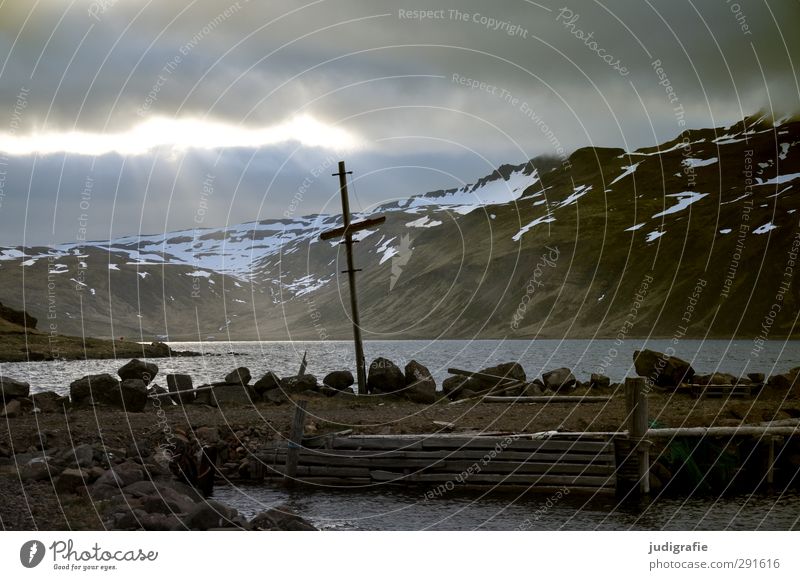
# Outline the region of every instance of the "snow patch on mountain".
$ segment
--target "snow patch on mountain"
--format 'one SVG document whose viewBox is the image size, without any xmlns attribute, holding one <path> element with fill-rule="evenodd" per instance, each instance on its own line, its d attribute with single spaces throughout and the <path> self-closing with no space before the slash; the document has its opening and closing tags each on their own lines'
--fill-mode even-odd
<svg viewBox="0 0 800 580">
<path fill-rule="evenodd" d="M 706 193 L 701 193 L 686 191 L 688 192 L 684 192 L 673 194 L 667 194 L 666 197 L 678 198 L 678 203 L 668 208 L 663 211 L 653 215 L 652 217 L 656 218 L 676 213 L 685 209 L 694 203 L 709 195 Z"/>
</svg>

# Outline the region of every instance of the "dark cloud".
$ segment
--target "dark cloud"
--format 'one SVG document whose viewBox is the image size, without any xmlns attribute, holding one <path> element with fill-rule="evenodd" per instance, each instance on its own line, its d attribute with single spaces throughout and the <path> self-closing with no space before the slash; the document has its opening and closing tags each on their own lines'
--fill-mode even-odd
<svg viewBox="0 0 800 580">
<path fill-rule="evenodd" d="M 27 90 L 26 107 L 13 126 L 17 135 L 37 130 L 121 131 L 151 116 L 203 117 L 250 126 L 269 126 L 301 112 L 346 128 L 368 140 L 369 149 L 347 155 L 351 166 L 371 175 L 359 190 L 365 203 L 453 185 L 488 173 L 493 166 L 590 144 L 635 148 L 663 142 L 682 130 L 674 109 L 681 106 L 687 127 L 724 126 L 762 108 L 780 115 L 800 110 L 796 64 L 800 59 L 800 43 L 793 29 L 800 16 L 797 2 L 573 1 L 561 3 L 508 0 L 501 2 L 314 2 L 168 2 L 79 0 L 73 3 L 3 4 L 0 13 L 0 131 L 8 134 L 19 90 Z M 113 154 L 89 160 L 76 155 L 8 159 L 0 216 L 3 244 L 60 241 L 74 238 L 74 207 L 58 207 L 80 191 L 90 165 L 102 192 L 93 206 L 93 237 L 193 226 L 192 204 L 211 165 L 218 179 L 212 225 L 280 215 L 297 186 L 330 151 L 295 150 L 289 144 L 257 151 L 187 152 L 178 156 L 165 151 L 123 160 Z M 321 179 L 304 203 L 304 214 L 319 211 L 336 187 Z M 653 62 L 660 61 L 666 80 L 658 78 Z M 420 21 L 413 11 L 435 11 Z M 473 89 L 453 79 L 485 84 Z M 424 169 L 385 169 L 412 166 Z"/>
</svg>

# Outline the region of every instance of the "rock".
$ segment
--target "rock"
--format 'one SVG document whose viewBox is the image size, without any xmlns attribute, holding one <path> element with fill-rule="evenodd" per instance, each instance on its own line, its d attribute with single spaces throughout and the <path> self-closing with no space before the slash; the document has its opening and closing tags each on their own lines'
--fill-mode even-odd
<svg viewBox="0 0 800 580">
<path fill-rule="evenodd" d="M 396 393 L 403 390 L 405 386 L 405 376 L 398 366 L 391 361 L 382 357 L 378 357 L 371 364 L 368 371 L 367 388 L 369 393 Z"/>
<path fill-rule="evenodd" d="M 800 377 L 800 366 L 785 373 L 770 376 L 766 386 L 768 390 L 781 396 L 786 396 L 793 393 L 796 396 L 800 396 L 800 380 L 797 379 Z"/>
<path fill-rule="evenodd" d="M 747 376 L 753 383 L 758 384 L 763 384 L 765 379 L 765 374 L 763 373 L 748 373 Z"/>
<path fill-rule="evenodd" d="M 532 382 L 527 384 L 522 394 L 524 396 L 542 396 L 543 392 L 542 386 L 536 382 Z"/>
<path fill-rule="evenodd" d="M 283 390 L 279 388 L 280 389 L 271 389 L 265 392 L 263 396 L 263 400 L 272 404 L 279 405 L 285 403 L 289 400 L 287 394 Z"/>
<path fill-rule="evenodd" d="M 258 396 L 262 397 L 266 391 L 280 388 L 281 378 L 271 371 L 266 372 L 253 386 L 255 392 Z"/>
<path fill-rule="evenodd" d="M 163 513 L 145 513 L 144 515 L 140 516 L 139 521 L 142 529 L 146 531 L 171 531 L 179 529 L 182 527 L 180 519 L 175 515 L 171 513 L 161 514 Z"/>
<path fill-rule="evenodd" d="M 45 481 L 51 479 L 50 470 L 46 461 L 37 461 L 35 462 L 31 462 L 19 468 L 19 477 L 23 482 L 34 481 Z"/>
<path fill-rule="evenodd" d="M 158 373 L 158 365 L 150 362 L 146 362 L 135 358 L 116 372 L 123 381 L 131 379 L 137 379 L 141 381 L 146 385 L 149 385 L 151 381 L 155 378 Z"/>
<path fill-rule="evenodd" d="M 251 378 L 251 374 L 249 369 L 245 367 L 239 367 L 225 376 L 225 383 L 234 385 L 238 385 L 245 386 L 250 382 Z"/>
<path fill-rule="evenodd" d="M 143 381 L 136 379 L 127 379 L 122 382 L 119 389 L 119 397 L 114 399 L 114 403 L 119 407 L 129 412 L 140 412 L 144 411 L 148 398 L 147 389 Z"/>
<path fill-rule="evenodd" d="M 477 393 L 482 391 L 483 387 L 481 382 L 473 378 L 458 376 L 452 376 L 445 379 L 442 384 L 443 391 L 448 398 L 455 400 L 462 398 L 467 398 L 473 396 Z M 466 391 L 469 391 L 469 395 Z"/>
<path fill-rule="evenodd" d="M 29 383 L 21 381 L 5 376 L 0 376 L 0 402 L 6 402 L 16 398 L 27 398 L 30 394 L 30 388 Z"/>
<path fill-rule="evenodd" d="M 74 493 L 80 487 L 84 486 L 89 476 L 88 471 L 83 469 L 67 468 L 62 471 L 55 482 L 55 488 L 57 493 Z"/>
<path fill-rule="evenodd" d="M 405 367 L 405 377 L 406 387 L 403 392 L 404 396 L 413 402 L 424 404 L 430 404 L 435 403 L 437 399 L 436 392 L 436 383 L 428 369 L 423 365 L 412 359 Z"/>
<path fill-rule="evenodd" d="M 79 405 L 83 404 L 102 403 L 106 403 L 111 400 L 118 399 L 119 381 L 109 374 L 99 374 L 95 375 L 87 375 L 75 381 L 70 384 L 70 396 L 73 403 Z"/>
<path fill-rule="evenodd" d="M 589 387 L 594 388 L 604 389 L 609 388 L 611 383 L 610 378 L 602 374 L 592 373 L 590 378 Z"/>
<path fill-rule="evenodd" d="M 238 523 L 238 511 L 213 500 L 205 500 L 207 501 L 197 503 L 193 507 L 182 520 L 183 524 L 189 529 L 194 530 L 206 530 L 218 528 L 234 528 L 241 527 Z"/>
<path fill-rule="evenodd" d="M 305 374 L 303 375 L 286 377 L 280 380 L 280 389 L 287 394 L 298 394 L 308 390 L 315 390 L 317 387 L 317 378 L 313 375 Z"/>
<path fill-rule="evenodd" d="M 178 404 L 186 404 L 194 402 L 195 394 L 191 376 L 187 374 L 173 374 L 166 375 L 168 389 L 170 393 L 174 393 L 172 397 L 173 401 Z"/>
<path fill-rule="evenodd" d="M 654 351 L 647 349 L 634 352 L 634 364 L 637 375 L 646 378 L 657 386 L 664 387 L 677 387 L 683 382 L 690 382 L 695 372 L 689 363 L 679 358 Z"/>
<path fill-rule="evenodd" d="M 51 391 L 45 391 L 47 392 L 35 393 L 31 396 L 34 407 L 45 413 L 57 412 L 61 412 L 64 406 L 69 404 L 69 397 L 63 396 Z"/>
<path fill-rule="evenodd" d="M 88 444 L 83 444 L 75 447 L 69 451 L 70 460 L 72 460 L 78 467 L 85 468 L 89 468 L 93 466 L 94 462 L 94 450 L 92 446 Z"/>
<path fill-rule="evenodd" d="M 355 380 L 351 372 L 347 370 L 341 370 L 328 373 L 323 380 L 323 384 L 338 391 L 350 390 L 350 388 L 355 384 Z"/>
<path fill-rule="evenodd" d="M 17 325 L 26 327 L 28 329 L 35 329 L 38 322 L 36 318 L 30 315 L 25 310 L 19 310 L 3 305 L 0 301 L 0 318 Z"/>
<path fill-rule="evenodd" d="M 93 484 L 91 490 L 92 497 L 96 499 L 107 499 L 120 493 L 120 489 L 141 481 L 145 479 L 145 473 L 143 467 L 131 461 L 127 461 L 112 466 L 101 475 Z"/>
<path fill-rule="evenodd" d="M 14 418 L 19 416 L 22 412 L 22 406 L 19 400 L 15 399 L 9 401 L 2 409 L 0 412 L 0 418 Z"/>
<path fill-rule="evenodd" d="M 524 382 L 526 381 L 526 374 L 522 366 L 516 362 L 508 362 L 483 369 L 479 372 L 486 374 L 517 380 Z M 495 386 L 496 382 L 480 379 L 486 383 Z"/>
<path fill-rule="evenodd" d="M 557 393 L 562 391 L 571 389 L 576 387 L 576 380 L 570 369 L 562 367 L 545 373 L 542 376 L 544 386 L 550 389 Z"/>
<path fill-rule="evenodd" d="M 296 514 L 286 506 L 280 506 L 275 508 L 271 508 L 258 514 L 250 521 L 250 525 L 253 530 L 274 531 L 315 531 L 318 529 L 309 522 Z"/>
<path fill-rule="evenodd" d="M 478 371 L 482 374 L 498 377 L 497 381 L 487 377 L 466 377 L 460 376 L 450 377 L 442 383 L 443 390 L 449 398 L 454 399 L 465 398 L 479 394 L 486 394 L 496 390 L 505 389 L 504 385 L 508 383 L 499 379 L 503 378 L 526 382 L 526 375 L 522 366 L 515 362 L 508 362 Z M 521 394 L 523 387 L 521 386 L 517 389 L 511 389 L 503 390 L 502 394 L 512 396 Z M 464 391 L 472 391 L 469 395 Z"/>
<path fill-rule="evenodd" d="M 704 375 L 694 375 L 692 382 L 699 385 L 718 385 L 737 384 L 739 378 L 731 374 L 715 372 L 715 373 Z"/>
<path fill-rule="evenodd" d="M 211 406 L 230 405 L 253 405 L 254 393 L 251 393 L 251 388 L 247 386 L 229 384 L 231 385 L 224 385 L 214 386 L 211 390 L 206 392 L 210 395 Z"/>
<path fill-rule="evenodd" d="M 196 429 L 194 433 L 197 440 L 203 445 L 216 445 L 220 440 L 219 431 L 217 427 L 204 426 Z"/>
</svg>

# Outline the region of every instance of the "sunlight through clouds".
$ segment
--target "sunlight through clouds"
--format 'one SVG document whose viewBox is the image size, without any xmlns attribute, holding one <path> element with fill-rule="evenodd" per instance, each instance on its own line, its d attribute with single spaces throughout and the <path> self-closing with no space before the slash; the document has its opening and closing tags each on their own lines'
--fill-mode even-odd
<svg viewBox="0 0 800 580">
<path fill-rule="evenodd" d="M 143 122 L 124 132 L 112 133 L 96 133 L 76 131 L 60 132 L 42 132 L 25 135 L 0 134 L 0 150 L 11 155 L 18 155 L 66 153 L 93 156 L 115 153 L 123 155 L 142 155 L 159 148 L 170 148 L 174 150 L 238 148 L 255 148 L 280 144 L 294 141 L 306 147 L 317 147 L 339 151 L 360 149 L 364 147 L 364 142 L 360 137 L 342 128 L 321 122 L 310 116 L 302 115 L 273 126 L 258 128 L 248 128 L 221 122 L 198 119 L 173 119 L 158 117 Z"/>
</svg>

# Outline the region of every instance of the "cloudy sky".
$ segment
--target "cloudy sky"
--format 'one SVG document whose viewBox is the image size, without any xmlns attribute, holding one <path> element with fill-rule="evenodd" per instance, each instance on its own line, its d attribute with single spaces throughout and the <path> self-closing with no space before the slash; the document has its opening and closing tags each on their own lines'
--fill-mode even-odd
<svg viewBox="0 0 800 580">
<path fill-rule="evenodd" d="M 710 1 L 658 0 L 630 1 L 542 0 L 399 2 L 338 0 L 290 1 L 0 0 L 0 245 L 28 245 L 75 241 L 86 231 L 89 240 L 202 226 L 210 227 L 268 218 L 338 211 L 337 182 L 329 165 L 342 158 L 355 173 L 355 210 L 424 191 L 458 186 L 490 173 L 496 166 L 592 145 L 634 149 L 663 142 L 680 132 L 678 108 L 688 128 L 724 126 L 762 109 L 779 116 L 800 111 L 798 82 L 800 2 L 794 1 Z"/>
</svg>

